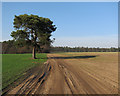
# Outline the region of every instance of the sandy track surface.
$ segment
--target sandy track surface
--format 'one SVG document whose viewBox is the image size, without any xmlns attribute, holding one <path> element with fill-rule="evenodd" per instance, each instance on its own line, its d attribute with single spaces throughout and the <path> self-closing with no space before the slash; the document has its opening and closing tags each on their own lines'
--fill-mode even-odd
<svg viewBox="0 0 120 96">
<path fill-rule="evenodd" d="M 99 70 L 98 65 L 94 71 L 93 69 L 91 68 L 95 66 L 91 66 L 93 65 L 86 67 L 88 66 L 84 66 L 84 63 L 78 62 L 82 59 L 71 59 L 71 56 L 70 59 L 66 57 L 65 59 L 57 58 L 54 59 L 54 57 L 61 57 L 63 56 L 61 55 L 51 54 L 47 56 L 49 57 L 53 57 L 53 58 L 50 59 L 49 62 L 50 63 L 52 67 L 51 72 L 45 84 L 42 88 L 40 93 L 43 94 L 78 94 L 117 94 L 118 92 L 118 86 L 117 71 L 115 72 L 117 73 L 111 76 L 110 76 L 112 73 L 112 71 L 110 72 L 105 72 L 108 70 Z M 116 68 L 115 70 L 113 66 L 113 71 L 118 70 Z M 101 65 L 102 68 L 102 66 L 106 67 L 108 66 Z M 89 66 L 89 61 L 88 64 Z"/>
<path fill-rule="evenodd" d="M 95 65 L 93 61 L 90 62 L 88 61 L 95 57 L 94 56 L 80 59 L 75 57 L 73 59 L 72 57 L 68 58 L 66 56 L 58 54 L 48 54 L 48 60 L 45 68 L 44 73 L 40 74 L 38 72 L 30 76 L 15 88 L 10 90 L 8 93 L 9 94 L 117 94 L 118 92 L 118 74 L 116 67 L 117 69 L 117 63 L 116 63 L 112 65 L 111 64 L 108 66 L 105 64 L 101 63 L 101 65 L 96 63 Z M 84 61 L 86 62 L 83 62 Z"/>
<path fill-rule="evenodd" d="M 15 94 L 35 94 L 38 89 L 39 91 L 39 89 L 42 85 L 46 79 L 47 75 L 48 76 L 51 69 L 50 63 L 49 65 L 46 61 L 44 64 L 44 68 L 43 66 L 41 70 L 41 66 L 38 66 L 30 70 L 28 74 L 27 72 L 26 78 L 19 83 L 16 87 L 10 89 L 11 88 L 7 88 L 9 89 L 7 92 L 6 91 L 4 95 L 10 94 L 14 95 Z"/>
</svg>

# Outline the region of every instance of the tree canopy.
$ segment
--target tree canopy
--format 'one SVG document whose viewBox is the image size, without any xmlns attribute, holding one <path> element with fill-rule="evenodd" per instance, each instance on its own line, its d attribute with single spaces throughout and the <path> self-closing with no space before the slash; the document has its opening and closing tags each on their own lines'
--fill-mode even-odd
<svg viewBox="0 0 120 96">
<path fill-rule="evenodd" d="M 15 31 L 12 31 L 11 35 L 14 39 L 15 40 L 17 45 L 21 46 L 28 45 L 33 46 L 33 58 L 35 58 L 35 50 L 38 46 L 39 47 L 44 44 L 45 46 L 45 44 L 49 44 L 53 41 L 50 38 L 52 31 L 53 33 L 56 29 L 56 27 L 57 26 L 53 25 L 53 21 L 52 21 L 48 18 L 39 17 L 38 15 L 31 15 L 33 14 L 29 15 L 25 14 L 23 15 L 15 16 L 13 24 L 14 24 Z"/>
</svg>

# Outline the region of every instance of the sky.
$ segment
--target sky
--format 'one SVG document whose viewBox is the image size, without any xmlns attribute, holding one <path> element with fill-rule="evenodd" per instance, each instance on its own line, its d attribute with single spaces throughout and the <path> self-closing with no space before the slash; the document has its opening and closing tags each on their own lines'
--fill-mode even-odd
<svg viewBox="0 0 120 96">
<path fill-rule="evenodd" d="M 13 25 L 14 14 L 15 15 L 28 14 L 32 14 L 37 15 L 41 17 L 49 18 L 53 21 L 57 28 L 57 30 L 56 31 L 52 33 L 52 37 L 50 38 L 55 38 L 55 40 L 53 44 L 51 45 L 56 46 L 60 46 L 79 47 L 117 47 L 118 45 L 118 3 L 116 2 L 25 2 L 18 2 L 3 2 L 2 5 L 2 41 L 12 39 L 12 37 L 10 35 L 13 30 L 14 30 Z"/>
</svg>

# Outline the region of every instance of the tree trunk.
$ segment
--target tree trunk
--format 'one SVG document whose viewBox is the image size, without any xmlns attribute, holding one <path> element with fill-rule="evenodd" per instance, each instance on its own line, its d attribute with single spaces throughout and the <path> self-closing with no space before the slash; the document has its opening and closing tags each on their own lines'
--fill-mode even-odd
<svg viewBox="0 0 120 96">
<path fill-rule="evenodd" d="M 36 56 L 35 47 L 33 47 L 32 58 L 35 59 L 36 59 Z"/>
</svg>

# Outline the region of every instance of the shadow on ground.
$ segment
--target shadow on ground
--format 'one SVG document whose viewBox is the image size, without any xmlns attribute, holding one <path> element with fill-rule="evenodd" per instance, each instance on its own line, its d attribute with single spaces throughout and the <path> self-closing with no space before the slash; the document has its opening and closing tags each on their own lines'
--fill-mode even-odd
<svg viewBox="0 0 120 96">
<path fill-rule="evenodd" d="M 63 57 L 50 57 L 47 59 L 81 59 L 94 58 L 98 56 L 96 55 L 94 56 L 75 56 Z"/>
</svg>

